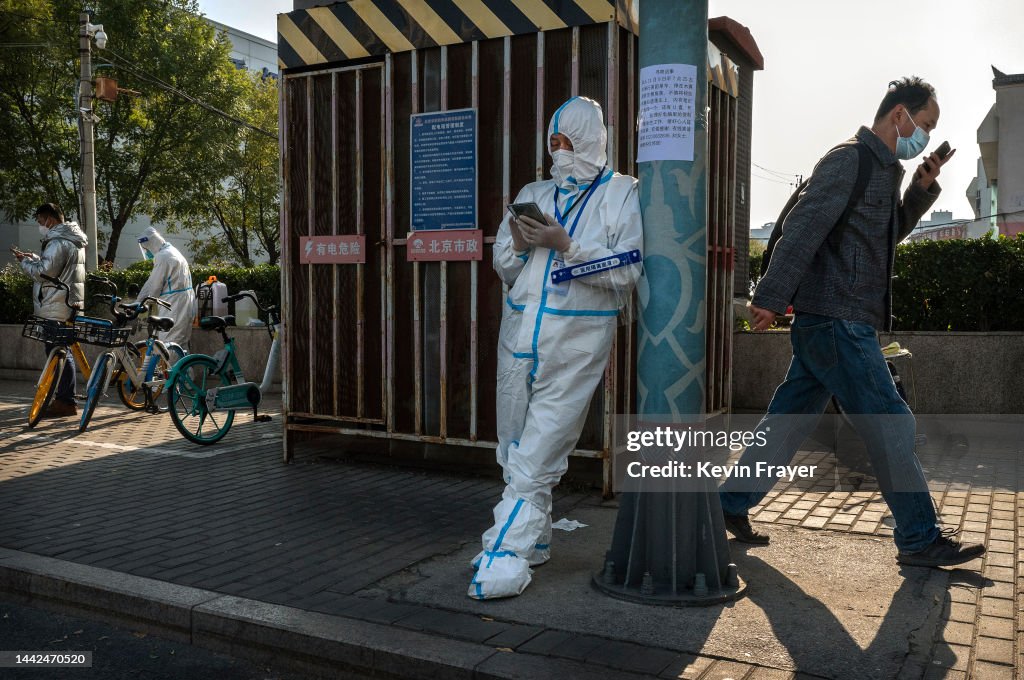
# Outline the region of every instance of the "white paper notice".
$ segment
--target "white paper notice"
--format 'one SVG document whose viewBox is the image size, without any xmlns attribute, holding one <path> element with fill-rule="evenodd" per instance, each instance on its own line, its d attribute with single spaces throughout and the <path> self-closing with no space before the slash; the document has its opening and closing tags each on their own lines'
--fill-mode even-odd
<svg viewBox="0 0 1024 680">
<path fill-rule="evenodd" d="M 638 162 L 679 160 L 684 161 L 694 161 L 694 134 L 697 66 L 685 64 L 664 64 L 644 67 L 640 73 L 640 112 L 638 126 Z"/>
</svg>

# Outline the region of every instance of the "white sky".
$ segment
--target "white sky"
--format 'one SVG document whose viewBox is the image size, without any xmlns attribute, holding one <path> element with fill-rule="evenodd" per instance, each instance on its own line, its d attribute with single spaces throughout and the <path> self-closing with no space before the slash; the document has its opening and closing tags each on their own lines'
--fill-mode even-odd
<svg viewBox="0 0 1024 680">
<path fill-rule="evenodd" d="M 782 174 L 808 174 L 819 157 L 832 146 L 851 136 L 860 124 L 869 124 L 889 81 L 904 75 L 921 75 L 936 87 L 942 114 L 928 151 L 947 138 L 958 151 L 939 177 L 944 190 L 934 209 L 951 210 L 956 218 L 974 215 L 964 194 L 977 169 L 976 129 L 995 100 L 991 64 L 1006 73 L 1024 73 L 1024 2 L 1020 0 L 933 0 L 925 3 L 885 0 L 860 0 L 856 3 L 815 0 L 709 0 L 709 16 L 726 15 L 749 27 L 765 59 L 765 70 L 755 74 L 754 100 L 753 162 Z M 292 11 L 291 0 L 199 0 L 200 9 L 212 19 L 276 42 L 276 13 Z M 750 192 L 752 227 L 774 220 L 792 189 L 771 174 L 755 167 Z M 909 172 L 917 163 L 907 162 Z"/>
</svg>

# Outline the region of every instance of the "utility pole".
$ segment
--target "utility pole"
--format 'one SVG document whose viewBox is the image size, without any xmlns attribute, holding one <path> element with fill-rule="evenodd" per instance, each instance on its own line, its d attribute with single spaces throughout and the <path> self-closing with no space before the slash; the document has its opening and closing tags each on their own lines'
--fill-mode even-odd
<svg viewBox="0 0 1024 680">
<path fill-rule="evenodd" d="M 78 112 L 81 123 L 80 129 L 81 183 L 81 211 L 82 227 L 88 239 L 86 250 L 86 270 L 92 272 L 98 268 L 98 239 L 95 179 L 94 124 L 91 52 L 91 37 L 98 29 L 105 44 L 105 36 L 102 32 L 102 26 L 93 26 L 90 22 L 90 14 L 84 11 L 80 16 L 80 61 L 81 67 Z"/>
<path fill-rule="evenodd" d="M 640 6 L 639 50 L 641 81 L 639 180 L 644 229 L 644 276 L 639 285 L 640 305 L 637 364 L 639 406 L 637 430 L 666 426 L 674 429 L 701 428 L 705 420 L 705 356 L 707 241 L 707 92 L 708 0 L 643 0 Z M 737 598 L 746 589 L 732 564 L 715 479 L 697 479 L 665 489 L 642 480 L 638 489 L 622 493 L 611 546 L 602 569 L 594 577 L 593 586 L 613 597 L 649 604 L 707 605 Z M 703 451 L 697 446 L 685 451 L 686 464 L 693 464 Z"/>
</svg>

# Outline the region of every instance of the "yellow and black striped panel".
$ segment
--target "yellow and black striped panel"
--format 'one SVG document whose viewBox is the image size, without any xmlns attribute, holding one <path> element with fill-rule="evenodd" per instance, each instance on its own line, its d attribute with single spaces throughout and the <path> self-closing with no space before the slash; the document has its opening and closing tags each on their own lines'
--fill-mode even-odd
<svg viewBox="0 0 1024 680">
<path fill-rule="evenodd" d="M 632 0 L 351 0 L 345 2 L 278 15 L 278 51 L 280 68 L 287 69 L 382 55 L 388 52 L 399 52 L 561 28 L 613 21 L 616 16 L 616 2 L 628 2 Z"/>
</svg>

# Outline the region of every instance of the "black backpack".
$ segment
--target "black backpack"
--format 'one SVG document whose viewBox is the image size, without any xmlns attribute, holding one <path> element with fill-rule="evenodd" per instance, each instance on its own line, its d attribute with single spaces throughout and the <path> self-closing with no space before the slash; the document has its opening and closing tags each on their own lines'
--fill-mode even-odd
<svg viewBox="0 0 1024 680">
<path fill-rule="evenodd" d="M 853 208 L 864 194 L 871 175 L 871 153 L 865 144 L 855 139 L 851 139 L 832 148 L 829 153 L 838 149 L 851 146 L 857 149 L 859 162 L 857 178 L 846 207 L 836 224 L 845 225 Z M 761 267 L 761 277 L 766 274 L 775 245 L 782 235 L 784 221 L 796 203 L 800 195 L 810 179 L 803 181 L 793 193 L 783 208 L 775 224 L 762 258 Z"/>
</svg>

